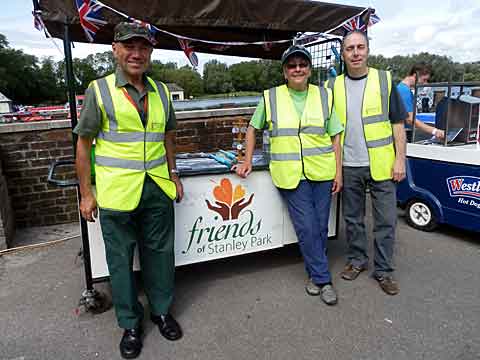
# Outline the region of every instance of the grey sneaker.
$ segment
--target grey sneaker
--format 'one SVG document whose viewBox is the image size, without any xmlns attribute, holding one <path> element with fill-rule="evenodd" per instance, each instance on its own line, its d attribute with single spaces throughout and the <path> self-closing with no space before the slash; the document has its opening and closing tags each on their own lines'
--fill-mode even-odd
<svg viewBox="0 0 480 360">
<path fill-rule="evenodd" d="M 305 289 L 308 295 L 315 296 L 316 296 L 320 295 L 321 291 L 320 287 L 315 284 L 312 280 L 310 277 L 306 282 Z"/>
<path fill-rule="evenodd" d="M 328 305 L 333 305 L 337 304 L 338 301 L 336 292 L 331 284 L 327 284 L 320 289 L 321 294 L 321 298 L 324 303 Z"/>
</svg>

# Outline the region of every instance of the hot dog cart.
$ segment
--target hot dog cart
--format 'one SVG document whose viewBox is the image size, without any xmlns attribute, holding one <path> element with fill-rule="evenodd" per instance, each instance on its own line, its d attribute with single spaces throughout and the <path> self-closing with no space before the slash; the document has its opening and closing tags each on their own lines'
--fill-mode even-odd
<svg viewBox="0 0 480 360">
<path fill-rule="evenodd" d="M 445 131 L 445 137 L 442 141 L 419 134 L 413 129 L 412 140 L 407 145 L 407 178 L 400 183 L 397 189 L 397 197 L 400 205 L 406 208 L 406 220 L 412 226 L 418 229 L 428 231 L 435 229 L 437 225 L 443 223 L 472 231 L 480 232 L 480 164 L 479 123 L 480 92 L 476 91 L 480 83 L 449 83 L 427 84 L 432 88 L 444 93 L 428 115 L 422 114 L 421 119 L 432 119 L 435 127 Z M 454 97 L 452 89 L 457 89 Z"/>
</svg>

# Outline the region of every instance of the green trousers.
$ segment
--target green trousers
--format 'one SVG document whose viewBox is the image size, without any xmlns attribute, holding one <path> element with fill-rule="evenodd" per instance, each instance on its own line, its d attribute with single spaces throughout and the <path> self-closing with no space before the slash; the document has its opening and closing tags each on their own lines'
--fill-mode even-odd
<svg viewBox="0 0 480 360">
<path fill-rule="evenodd" d="M 135 247 L 138 246 L 138 250 L 142 277 L 145 292 L 148 299 L 152 314 L 157 315 L 166 314 L 173 300 L 174 286 L 174 219 L 173 202 L 147 174 L 145 180 L 139 205 L 135 210 L 128 212 L 100 209 L 100 219 L 112 289 L 112 298 L 119 327 L 126 329 L 138 327 L 142 322 L 144 314 L 143 306 L 138 299 L 138 292 L 134 274 L 132 269 Z"/>
</svg>

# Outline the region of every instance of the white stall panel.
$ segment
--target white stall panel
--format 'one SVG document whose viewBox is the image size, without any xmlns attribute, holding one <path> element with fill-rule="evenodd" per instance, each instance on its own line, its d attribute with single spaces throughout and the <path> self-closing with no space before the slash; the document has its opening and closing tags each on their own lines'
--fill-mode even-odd
<svg viewBox="0 0 480 360">
<path fill-rule="evenodd" d="M 181 203 L 175 204 L 175 265 L 182 265 L 250 253 L 280 247 L 286 244 L 297 242 L 296 236 L 285 206 L 278 191 L 274 186 L 268 171 L 255 171 L 245 180 L 233 174 L 211 174 L 183 177 L 184 197 Z M 98 218 L 95 223 L 88 223 L 88 234 L 90 246 L 92 274 L 94 280 L 109 276 L 105 258 L 105 250 Z M 336 226 L 336 197 L 334 197 L 330 213 L 329 236 L 335 236 Z M 134 269 L 139 270 L 137 255 L 134 264 Z"/>
</svg>

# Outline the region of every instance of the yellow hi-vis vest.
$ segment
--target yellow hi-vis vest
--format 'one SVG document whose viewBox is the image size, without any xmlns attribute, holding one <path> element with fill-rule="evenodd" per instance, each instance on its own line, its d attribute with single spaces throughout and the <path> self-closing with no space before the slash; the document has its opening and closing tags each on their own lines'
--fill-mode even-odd
<svg viewBox="0 0 480 360">
<path fill-rule="evenodd" d="M 363 99 L 361 115 L 362 113 L 362 118 L 364 134 L 368 150 L 371 176 L 376 181 L 392 179 L 392 171 L 395 159 L 395 151 L 393 143 L 393 136 L 392 127 L 389 117 L 389 102 L 391 90 L 391 76 L 390 72 L 369 68 Z M 347 119 L 346 93 L 345 86 L 345 75 L 343 74 L 336 78 L 328 81 L 327 87 L 333 89 L 335 111 L 341 122 L 345 126 Z M 343 145 L 345 131 L 340 138 Z"/>
<path fill-rule="evenodd" d="M 96 137 L 95 160 L 95 169 L 97 201 L 101 208 L 123 211 L 132 211 L 139 205 L 146 173 L 150 176 L 166 194 L 171 199 L 176 198 L 176 185 L 170 180 L 164 143 L 165 127 L 169 110 L 169 93 L 165 85 L 148 78 L 149 82 L 156 91 L 148 91 L 148 98 L 147 121 L 144 127 L 137 109 L 126 97 L 121 88 L 115 86 L 115 75 L 112 74 L 93 82 L 98 104 L 102 114 L 102 122 L 100 131 Z"/>
<path fill-rule="evenodd" d="M 303 174 L 307 180 L 322 181 L 332 180 L 336 173 L 336 162 L 331 139 L 326 130 L 325 124 L 331 114 L 332 104 L 332 98 L 330 89 L 320 88 L 314 85 L 309 85 L 305 106 L 301 119 L 298 115 L 286 85 L 283 85 L 264 91 L 264 97 L 267 123 L 270 137 L 270 170 L 273 182 L 278 187 L 284 189 L 293 189 L 297 187 Z"/>
</svg>

